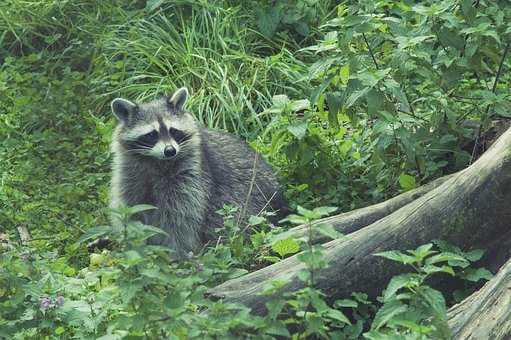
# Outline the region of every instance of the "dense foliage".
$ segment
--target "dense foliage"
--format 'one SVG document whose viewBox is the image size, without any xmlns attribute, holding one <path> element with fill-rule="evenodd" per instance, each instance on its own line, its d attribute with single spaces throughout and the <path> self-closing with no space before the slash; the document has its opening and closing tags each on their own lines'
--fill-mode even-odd
<svg viewBox="0 0 511 340">
<path fill-rule="evenodd" d="M 321 258 L 321 247 L 293 240 L 273 244 L 270 237 L 279 231 L 260 216 L 250 218 L 253 234 L 245 236 L 232 218 L 232 207 L 223 209 L 225 243 L 212 247 L 182 263 L 173 262 L 166 251 L 142 242 L 157 230 L 127 221 L 133 210 L 119 211 L 119 225 L 107 227 L 107 210 L 110 153 L 108 147 L 114 124 L 108 102 L 119 95 L 134 100 L 150 99 L 186 84 L 192 94 L 189 108 L 204 125 L 229 131 L 246 139 L 270 161 L 282 176 L 290 202 L 299 212 L 282 225 L 307 222 L 333 212 L 326 204 L 344 211 L 383 200 L 446 173 L 465 167 L 478 154 L 480 132 L 498 117 L 510 117 L 511 6 L 504 0 L 347 1 L 340 4 L 327 0 L 237 1 L 167 0 L 99 1 L 5 0 L 0 3 L 0 227 L 0 338 L 134 338 L 241 337 L 365 337 L 373 339 L 399 334 L 416 338 L 445 337 L 445 298 L 427 282 L 431 275 L 455 274 L 473 283 L 490 276 L 488 272 L 466 267 L 482 255 L 442 245 L 435 255 L 428 244 L 410 253 L 384 253 L 379 255 L 411 265 L 415 272 L 393 278 L 379 302 L 369 301 L 361 292 L 331 304 L 314 286 L 314 269 L 329 265 Z M 209 300 L 204 294 L 207 287 L 301 251 L 307 269 L 302 276 L 309 288 L 271 302 L 267 317 L 250 317 L 247 309 Z M 88 254 L 87 241 L 106 234 L 115 241 L 110 250 Z M 22 246 L 15 229 L 25 225 L 32 234 L 32 241 Z M 338 237 L 328 225 L 312 231 Z M 276 292 L 282 281 L 267 289 Z M 453 300 L 467 295 L 459 290 Z"/>
</svg>

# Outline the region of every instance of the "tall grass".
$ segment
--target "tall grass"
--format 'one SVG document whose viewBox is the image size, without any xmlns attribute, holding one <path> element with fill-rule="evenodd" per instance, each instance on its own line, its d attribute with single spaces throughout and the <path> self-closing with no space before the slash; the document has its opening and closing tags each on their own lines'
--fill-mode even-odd
<svg viewBox="0 0 511 340">
<path fill-rule="evenodd" d="M 258 53 L 261 49 L 272 50 L 272 46 L 265 46 L 259 34 L 248 28 L 245 23 L 250 20 L 240 7 L 228 8 L 208 4 L 203 6 L 195 6 L 187 10 L 177 7 L 163 11 L 147 19 L 136 18 L 122 25 L 117 25 L 103 42 L 102 56 L 96 61 L 98 65 L 93 88 L 106 100 L 114 95 L 122 95 L 134 99 L 143 100 L 169 92 L 178 87 L 185 85 L 189 87 L 193 95 L 190 107 L 200 120 L 210 127 L 227 129 L 246 136 L 260 132 L 265 122 L 259 120 L 255 114 L 268 106 L 273 95 L 279 93 L 287 93 L 291 96 L 302 97 L 306 91 L 305 66 L 284 48 L 271 55 L 264 56 Z"/>
</svg>

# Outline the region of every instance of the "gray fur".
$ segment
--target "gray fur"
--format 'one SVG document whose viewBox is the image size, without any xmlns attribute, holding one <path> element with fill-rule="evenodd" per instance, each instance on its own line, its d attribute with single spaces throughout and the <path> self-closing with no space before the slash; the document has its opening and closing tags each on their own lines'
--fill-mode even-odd
<svg viewBox="0 0 511 340">
<path fill-rule="evenodd" d="M 214 212 L 227 203 L 239 206 L 238 212 L 244 211 L 246 216 L 258 214 L 264 208 L 286 211 L 286 205 L 280 192 L 278 181 L 267 163 L 243 141 L 227 133 L 201 128 L 191 114 L 182 110 L 189 92 L 185 89 L 179 89 L 173 96 L 138 105 L 127 101 L 117 103 L 131 103 L 128 116 L 116 113 L 112 102 L 112 108 L 120 123 L 113 134 L 112 151 L 114 155 L 111 188 L 111 207 L 116 208 L 122 205 L 151 204 L 159 209 L 140 213 L 139 219 L 144 223 L 160 227 L 171 236 L 167 237 L 155 236 L 150 243 L 167 245 L 181 256 L 191 251 L 196 253 L 208 241 L 216 239 L 214 229 L 222 225 L 222 217 Z M 149 150 L 130 149 L 129 143 L 150 130 L 162 125 L 188 133 L 188 139 L 178 144 L 175 138 L 161 134 L 157 143 Z M 161 145 L 177 146 L 177 154 L 170 158 L 161 158 Z M 245 206 L 253 177 L 254 160 L 257 156 L 255 179 L 247 206 Z"/>
</svg>

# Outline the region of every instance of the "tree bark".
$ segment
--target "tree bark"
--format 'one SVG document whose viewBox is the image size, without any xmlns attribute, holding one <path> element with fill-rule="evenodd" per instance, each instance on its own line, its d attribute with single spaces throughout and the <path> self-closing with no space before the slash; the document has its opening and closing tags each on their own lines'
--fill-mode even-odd
<svg viewBox="0 0 511 340">
<path fill-rule="evenodd" d="M 381 251 L 397 249 L 402 250 L 411 249 L 435 239 L 442 239 L 466 249 L 471 248 L 484 248 L 492 242 L 493 246 L 499 247 L 499 240 L 505 241 L 502 235 L 510 231 L 511 171 L 511 130 L 507 130 L 486 153 L 468 168 L 452 176 L 441 185 L 389 215 L 346 237 L 324 244 L 324 258 L 330 263 L 327 268 L 315 271 L 314 275 L 317 288 L 321 289 L 331 300 L 347 297 L 353 292 L 364 292 L 374 299 L 386 285 L 390 278 L 402 271 L 403 267 L 372 255 Z M 272 297 L 259 295 L 273 280 L 286 281 L 279 293 L 295 291 L 305 286 L 298 276 L 299 270 L 306 268 L 295 255 L 278 263 L 222 284 L 211 289 L 210 293 L 229 302 L 238 302 L 250 307 L 254 313 L 265 313 L 265 303 Z"/>
<path fill-rule="evenodd" d="M 417 199 L 425 194 L 441 185 L 455 174 L 451 174 L 432 181 L 415 189 L 408 191 L 386 201 L 377 204 L 318 220 L 313 222 L 312 226 L 326 223 L 330 224 L 339 232 L 346 235 L 361 229 L 381 219 Z M 299 239 L 307 239 L 308 235 L 308 225 L 300 225 L 277 235 L 273 239 L 274 241 L 288 238 Z M 329 240 L 325 235 L 318 233 L 314 233 L 311 242 L 313 244 L 326 242 Z"/>
<path fill-rule="evenodd" d="M 460 303 L 450 308 L 448 314 L 448 322 L 453 334 L 453 339 L 472 339 L 476 340 L 481 339 L 491 339 L 498 340 L 511 338 L 511 260 L 509 260 L 501 269 L 497 275 L 485 284 L 485 286 Z"/>
</svg>

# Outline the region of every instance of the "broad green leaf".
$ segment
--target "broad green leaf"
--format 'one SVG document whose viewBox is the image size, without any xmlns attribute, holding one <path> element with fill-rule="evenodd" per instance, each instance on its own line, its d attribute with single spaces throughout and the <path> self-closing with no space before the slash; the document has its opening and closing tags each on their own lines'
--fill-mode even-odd
<svg viewBox="0 0 511 340">
<path fill-rule="evenodd" d="M 329 308 L 326 313 L 327 316 L 332 319 L 349 325 L 351 324 L 350 320 L 340 311 L 338 310 Z"/>
<path fill-rule="evenodd" d="M 286 338 L 290 338 L 291 336 L 284 322 L 279 320 L 274 320 L 270 322 L 269 321 L 269 326 L 266 330 L 266 334 L 274 335 Z"/>
<path fill-rule="evenodd" d="M 91 228 L 87 230 L 85 234 L 80 237 L 77 242 L 80 243 L 87 241 L 91 239 L 96 239 L 108 234 L 112 232 L 112 227 L 110 226 L 100 226 L 92 228 Z"/>
<path fill-rule="evenodd" d="M 423 297 L 436 313 L 437 315 L 443 319 L 446 319 L 446 315 L 447 311 L 445 300 L 442 294 L 438 291 L 432 288 L 427 286 L 423 286 L 419 291 L 422 297 Z"/>
<path fill-rule="evenodd" d="M 319 216 L 320 217 L 324 217 L 329 215 L 336 211 L 338 208 L 336 207 L 324 206 L 322 207 L 318 207 L 313 209 L 313 213 Z"/>
<path fill-rule="evenodd" d="M 378 330 L 386 324 L 390 320 L 398 315 L 407 311 L 407 306 L 402 304 L 400 301 L 395 300 L 391 300 L 386 303 L 378 310 L 371 326 L 371 330 Z"/>
<path fill-rule="evenodd" d="M 482 249 L 476 249 L 471 251 L 465 252 L 463 256 L 468 260 L 472 262 L 474 262 L 480 260 L 484 254 L 485 251 Z"/>
<path fill-rule="evenodd" d="M 408 191 L 413 189 L 416 188 L 416 184 L 415 177 L 404 173 L 402 173 L 399 177 L 399 182 L 401 187 L 404 191 Z"/>
<path fill-rule="evenodd" d="M 478 269 L 471 268 L 467 268 L 465 273 L 463 276 L 463 278 L 469 281 L 473 282 L 477 282 L 480 280 L 490 280 L 493 276 L 493 275 L 490 271 L 485 268 L 476 268 Z"/>
<path fill-rule="evenodd" d="M 331 239 L 337 239 L 343 236 L 343 234 L 339 232 L 330 224 L 321 223 L 323 224 L 315 225 L 313 227 L 314 229 L 323 235 L 330 238 Z"/>
<path fill-rule="evenodd" d="M 405 264 L 409 264 L 417 262 L 416 258 L 409 255 L 403 254 L 402 252 L 396 251 L 386 251 L 384 252 L 380 252 L 373 255 L 381 257 Z"/>
<path fill-rule="evenodd" d="M 303 139 L 305 136 L 307 131 L 307 127 L 308 125 L 307 121 L 300 121 L 302 122 L 297 122 L 287 127 L 287 130 L 299 140 Z"/>
<path fill-rule="evenodd" d="M 260 216 L 255 216 L 251 215 L 249 218 L 248 222 L 251 226 L 255 226 L 263 223 L 267 220 L 264 217 Z"/>
<path fill-rule="evenodd" d="M 347 84 L 350 74 L 350 68 L 348 63 L 340 68 L 339 73 L 340 79 L 342 84 Z"/>
<path fill-rule="evenodd" d="M 288 221 L 294 224 L 295 224 L 299 225 L 308 223 L 308 219 L 302 216 L 294 214 L 291 214 L 281 221 L 283 222 Z"/>
<path fill-rule="evenodd" d="M 301 100 L 296 100 L 292 101 L 289 105 L 289 109 L 293 112 L 302 111 L 310 108 L 310 103 L 308 99 L 305 99 Z"/>
<path fill-rule="evenodd" d="M 423 271 L 428 274 L 431 274 L 439 272 L 444 272 L 449 274 L 453 276 L 455 275 L 455 273 L 451 267 L 445 265 L 440 267 L 433 265 L 426 265 L 422 267 L 422 269 Z"/>
<path fill-rule="evenodd" d="M 280 240 L 276 242 L 272 245 L 272 250 L 277 253 L 280 257 L 284 257 L 287 255 L 294 254 L 300 251 L 300 247 L 298 243 L 298 242 L 293 239 L 289 238 L 281 240 Z"/>
<path fill-rule="evenodd" d="M 340 300 L 336 300 L 334 304 L 335 306 L 340 307 L 357 308 L 358 304 L 355 300 L 347 299 L 342 299 Z"/>
<path fill-rule="evenodd" d="M 421 260 L 430 255 L 435 253 L 435 251 L 431 251 L 431 249 L 433 246 L 433 244 L 432 243 L 428 243 L 420 246 L 415 250 L 410 252 L 412 254 L 417 257 L 418 260 Z"/>
<path fill-rule="evenodd" d="M 448 252 L 444 252 L 439 254 L 438 254 L 426 259 L 425 262 L 427 264 L 435 264 L 433 263 L 443 262 L 447 261 L 450 266 L 455 266 L 464 268 L 468 266 L 469 262 L 464 258 L 460 255 Z"/>
<path fill-rule="evenodd" d="M 337 115 L 341 109 L 344 102 L 344 94 L 340 92 L 336 91 L 337 92 L 330 92 L 326 94 L 326 99 L 328 106 L 328 119 L 330 124 L 336 129 L 339 125 Z"/>
<path fill-rule="evenodd" d="M 272 104 L 276 107 L 282 109 L 283 109 L 290 103 L 290 99 L 286 96 L 288 95 L 276 95 L 272 97 Z"/>
<path fill-rule="evenodd" d="M 169 309 L 178 309 L 184 307 L 186 299 L 186 297 L 188 293 L 180 291 L 171 291 L 164 300 L 163 303 L 164 306 Z"/>
<path fill-rule="evenodd" d="M 384 301 L 388 301 L 393 298 L 398 291 L 403 288 L 410 286 L 415 286 L 417 281 L 417 274 L 401 274 L 403 275 L 394 276 L 390 281 L 385 290 L 384 297 Z"/>
<path fill-rule="evenodd" d="M 280 7 L 269 7 L 261 9 L 256 11 L 257 19 L 257 25 L 260 32 L 264 35 L 268 37 L 272 37 L 275 33 L 277 29 L 282 18 L 281 10 Z"/>
</svg>

